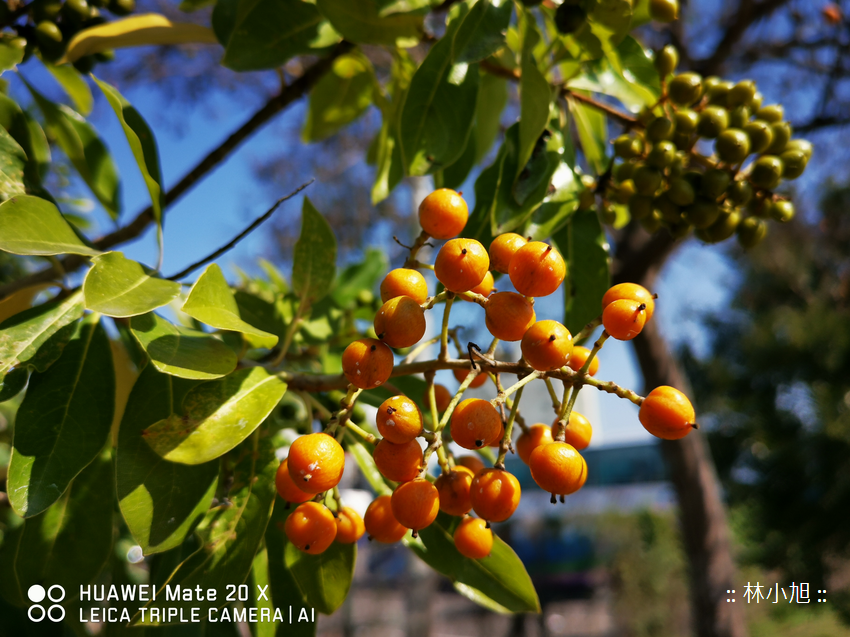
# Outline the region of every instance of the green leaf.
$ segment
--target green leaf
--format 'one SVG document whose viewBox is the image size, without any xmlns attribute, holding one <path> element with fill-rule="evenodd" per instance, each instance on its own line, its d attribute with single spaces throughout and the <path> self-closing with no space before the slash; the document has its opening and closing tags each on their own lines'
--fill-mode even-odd
<svg viewBox="0 0 850 637">
<path fill-rule="evenodd" d="M 570 110 L 575 120 L 576 127 L 583 152 L 588 163 L 598 174 L 603 174 L 607 164 L 606 150 L 607 136 L 607 121 L 605 115 L 589 106 L 574 100 L 568 100 Z"/>
<path fill-rule="evenodd" d="M 81 317 L 84 311 L 81 292 L 77 292 L 62 300 L 50 301 L 16 314 L 0 324 L 0 377 L 13 367 L 43 358 L 45 354 L 40 350 L 55 335 Z M 39 365 L 39 371 L 45 371 L 46 367 Z"/>
<path fill-rule="evenodd" d="M 14 370 L 4 376 L 0 381 L 0 403 L 10 400 L 19 394 L 27 384 L 29 375 L 29 371 L 25 366 Z"/>
<path fill-rule="evenodd" d="M 543 203 L 532 215 L 529 225 L 525 228 L 524 235 L 532 237 L 536 240 L 546 240 L 566 224 L 579 205 L 579 194 L 584 188 L 579 179 L 567 163 L 561 163 L 552 179 L 552 185 L 556 188 L 556 192 L 546 198 Z"/>
<path fill-rule="evenodd" d="M 300 235 L 294 249 L 293 258 L 292 285 L 297 295 L 309 303 L 313 303 L 324 297 L 329 291 L 334 278 L 337 247 L 336 239 L 328 223 L 306 196 L 302 208 L 302 221 Z"/>
<path fill-rule="evenodd" d="M 239 314 L 247 323 L 260 329 L 267 333 L 274 334 L 280 338 L 284 337 L 286 330 L 286 323 L 283 317 L 282 300 L 277 298 L 274 302 L 270 302 L 261 297 L 243 290 L 235 290 L 234 296 L 239 310 Z M 249 341 L 253 340 L 249 336 Z"/>
<path fill-rule="evenodd" d="M 0 40 L 0 74 L 5 71 L 13 69 L 24 59 L 25 47 L 19 45 L 18 38 L 9 34 L 4 33 Z"/>
<path fill-rule="evenodd" d="M 455 61 L 455 47 L 462 49 L 464 29 L 467 18 L 474 13 L 464 4 L 460 6 L 463 10 L 450 21 L 445 35 L 432 47 L 412 78 L 401 113 L 399 132 L 402 158 L 408 175 L 424 175 L 451 165 L 463 153 L 474 120 L 479 80 L 477 65 Z"/>
<path fill-rule="evenodd" d="M 187 299 L 182 308 L 184 312 L 203 323 L 219 329 L 240 332 L 249 336 L 256 347 L 272 348 L 278 343 L 278 336 L 261 330 L 242 320 L 239 307 L 229 286 L 219 266 L 211 263 L 193 286 Z"/>
<path fill-rule="evenodd" d="M 28 390 L 17 414 L 8 479 L 8 496 L 14 510 L 23 517 L 32 517 L 47 509 L 64 493 L 69 484 L 98 454 L 107 440 L 113 418 L 115 395 L 115 377 L 109 340 L 96 315 L 92 315 L 79 323 L 78 331 L 65 348 L 62 357 L 44 373 L 32 373 Z"/>
<path fill-rule="evenodd" d="M 80 586 L 91 583 L 98 575 L 111 554 L 113 536 L 113 466 L 109 451 L 101 453 L 74 479 L 61 497 L 49 508 L 38 515 L 28 518 L 7 535 L 0 554 L 0 590 L 6 598 L 18 605 L 29 605 L 27 592 L 31 585 L 40 584 L 47 588 L 54 585 L 62 586 L 72 599 L 76 597 Z"/>
<path fill-rule="evenodd" d="M 249 587 L 251 594 L 251 605 L 258 610 L 258 614 L 261 618 L 264 611 L 273 617 L 275 608 L 269 591 L 270 585 L 267 549 L 263 548 L 256 554 L 252 563 Z M 275 622 L 261 621 L 252 625 L 252 634 L 256 637 L 275 637 L 277 627 Z M 265 594 L 260 594 L 260 591 L 265 591 Z"/>
<path fill-rule="evenodd" d="M 328 19 L 336 30 L 347 40 L 358 43 L 406 47 L 415 46 L 419 41 L 423 31 L 423 17 L 420 12 L 397 14 L 381 17 L 379 13 L 379 4 L 377 0 L 317 0 L 316 5 L 321 13 Z"/>
<path fill-rule="evenodd" d="M 51 160 L 50 148 L 46 137 L 40 125 L 12 99 L 0 93 L 0 126 L 4 127 L 26 153 L 28 165 L 24 172 L 25 178 L 29 178 L 34 183 L 39 183 L 46 176 Z"/>
<path fill-rule="evenodd" d="M 116 463 L 116 488 L 120 509 L 130 531 L 146 555 L 166 551 L 180 545 L 198 518 L 208 510 L 218 482 L 219 462 L 214 461 L 194 466 L 169 462 L 154 452 L 144 440 L 143 433 L 149 426 L 180 411 L 186 394 L 198 385 L 198 381 L 186 380 L 160 373 L 149 363 L 142 371 L 130 394 L 118 432 Z"/>
<path fill-rule="evenodd" d="M 353 264 L 345 268 L 340 274 L 337 284 L 331 294 L 334 303 L 341 308 L 352 309 L 360 292 L 364 290 L 370 291 L 374 289 L 378 282 L 385 274 L 389 266 L 388 260 L 384 251 L 369 247 L 362 262 Z"/>
<path fill-rule="evenodd" d="M 213 15 L 213 27 L 217 37 L 226 50 L 221 64 L 236 71 L 248 71 L 279 67 L 292 57 L 303 54 L 317 54 L 340 41 L 340 36 L 323 17 L 317 9 L 315 3 L 298 0 L 220 0 L 216 5 Z"/>
<path fill-rule="evenodd" d="M 441 171 L 442 177 L 442 182 L 439 187 L 459 190 L 469 175 L 475 163 L 475 159 L 477 154 L 476 147 L 476 128 L 474 124 L 465 148 L 460 157 L 449 166 Z"/>
<path fill-rule="evenodd" d="M 533 16 L 526 10 L 522 12 L 521 23 L 523 38 L 521 65 L 520 100 L 519 141 L 517 155 L 516 171 L 512 181 L 516 182 L 529 160 L 536 145 L 548 122 L 552 89 L 538 66 L 532 51 L 541 38 Z"/>
<path fill-rule="evenodd" d="M 286 390 L 286 384 L 260 367 L 240 369 L 219 380 L 204 383 L 190 390 L 186 395 L 179 410 L 145 428 L 142 435 L 151 449 L 166 460 L 192 465 L 202 464 L 223 455 L 247 438 L 268 416 L 278 403 Z"/>
<path fill-rule="evenodd" d="M 392 488 L 377 468 L 373 458 L 373 450 L 357 439 L 350 432 L 346 432 L 345 437 L 345 447 L 348 452 L 352 454 L 361 472 L 375 492 L 380 495 L 390 495 L 392 492 Z"/>
<path fill-rule="evenodd" d="M 505 35 L 510 22 L 513 6 L 511 0 L 468 0 L 465 2 L 456 4 L 450 9 L 449 20 L 452 21 L 462 14 L 467 13 L 459 30 L 454 45 L 453 59 L 455 63 L 468 63 L 481 61 L 505 46 Z"/>
<path fill-rule="evenodd" d="M 563 323 L 571 333 L 575 334 L 601 313 L 601 303 L 603 295 L 610 285 L 610 260 L 607 240 L 595 210 L 583 210 L 575 213 L 565 227 L 552 237 L 567 263 L 567 279 L 564 284 L 565 296 L 565 311 Z"/>
<path fill-rule="evenodd" d="M 131 324 L 131 331 L 158 370 L 179 377 L 193 379 L 212 379 L 221 377 L 233 371 L 237 363 L 236 354 L 220 340 L 202 332 L 174 325 L 153 313 L 132 317 Z"/>
<path fill-rule="evenodd" d="M 77 111 L 84 116 L 88 116 L 91 112 L 93 105 L 93 97 L 90 88 L 79 72 L 70 65 L 65 65 L 57 66 L 46 61 L 42 60 L 47 69 L 62 87 L 66 93 L 72 100 Z"/>
<path fill-rule="evenodd" d="M 27 162 L 27 157 L 25 152 L 22 148 L 5 129 L 0 129 L 0 201 L 5 201 L 17 195 L 24 195 L 26 191 L 24 173 Z"/>
<path fill-rule="evenodd" d="M 146 313 L 169 303 L 181 293 L 181 287 L 179 283 L 151 276 L 151 271 L 139 263 L 125 258 L 121 252 L 107 252 L 92 259 L 93 266 L 86 275 L 83 286 L 86 308 L 113 317 L 130 317 Z"/>
<path fill-rule="evenodd" d="M 419 532 L 420 542 L 406 543 L 417 555 L 438 572 L 449 578 L 459 592 L 474 601 L 497 612 L 519 613 L 523 612 L 540 613 L 541 609 L 538 597 L 531 580 L 519 558 L 513 550 L 495 534 L 491 554 L 486 558 L 475 560 L 462 556 L 455 548 L 452 535 L 460 519 L 440 512 L 434 523 Z"/>
<path fill-rule="evenodd" d="M 19 195 L 0 204 L 0 250 L 21 255 L 35 255 L 78 254 L 88 256 L 97 256 L 100 252 L 87 246 L 81 241 L 53 203 L 39 197 L 28 195 Z"/>
<path fill-rule="evenodd" d="M 44 116 L 48 133 L 54 137 L 77 171 L 96 197 L 114 220 L 120 215 L 120 192 L 118 172 L 108 151 L 92 126 L 76 112 L 64 105 L 54 103 L 47 99 L 24 80 L 26 85 Z"/>
<path fill-rule="evenodd" d="M 371 62 L 358 51 L 335 59 L 330 71 L 322 77 L 311 92 L 308 113 L 302 137 L 305 142 L 317 141 L 327 138 L 363 114 L 372 103 L 373 92 L 376 81 Z"/>
<path fill-rule="evenodd" d="M 585 7 L 587 14 L 587 19 L 592 32 L 599 38 L 602 43 L 603 48 L 610 46 L 616 46 L 628 33 L 631 27 L 632 13 L 632 4 L 630 0 L 588 0 Z"/>
<path fill-rule="evenodd" d="M 201 608 L 201 617 L 207 617 L 210 608 L 220 608 L 227 604 L 225 592 L 227 584 L 238 585 L 244 583 L 248 576 L 255 556 L 260 547 L 271 515 L 276 493 L 274 479 L 279 463 L 270 442 L 255 435 L 248 443 L 235 452 L 226 500 L 206 513 L 196 528 L 196 534 L 201 544 L 200 548 L 180 563 L 167 579 L 170 586 L 213 588 L 220 592 L 214 601 L 168 601 L 160 598 L 147 604 L 162 608 Z M 133 619 L 134 623 L 150 625 L 148 613 L 143 623 L 138 613 Z"/>
<path fill-rule="evenodd" d="M 473 135 L 475 142 L 475 163 L 481 162 L 487 154 L 501 129 L 501 116 L 508 99 L 508 85 L 507 80 L 488 73 L 482 73 L 481 75 Z"/>
<path fill-rule="evenodd" d="M 427 9 L 441 4 L 442 0 L 378 0 L 379 12 L 379 16 L 383 17 L 398 13 L 410 13 Z"/>
<path fill-rule="evenodd" d="M 142 175 L 151 200 L 154 220 L 160 227 L 162 224 L 162 212 L 165 204 L 157 145 L 153 132 L 139 113 L 115 88 L 93 76 L 92 77 L 105 96 L 120 122 L 131 150 Z"/>
<path fill-rule="evenodd" d="M 303 552 L 287 541 L 284 551 L 285 563 L 306 600 L 307 604 L 321 613 L 330 615 L 340 607 L 348 594 L 353 578 L 357 552 L 356 543 L 346 544 L 335 542 L 325 551 L 318 555 L 311 555 Z"/>
</svg>

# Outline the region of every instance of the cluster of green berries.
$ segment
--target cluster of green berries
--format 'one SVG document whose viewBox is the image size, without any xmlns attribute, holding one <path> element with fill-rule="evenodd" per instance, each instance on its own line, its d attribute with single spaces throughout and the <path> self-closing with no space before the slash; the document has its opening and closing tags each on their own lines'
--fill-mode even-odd
<svg viewBox="0 0 850 637">
<path fill-rule="evenodd" d="M 591 0 L 564 0 L 556 9 L 554 19 L 557 30 L 562 34 L 568 35 L 578 32 L 587 22 L 587 10 Z M 675 21 L 679 14 L 679 5 L 678 0 L 650 0 L 648 9 L 651 17 L 655 21 L 667 23 Z M 532 3 L 525 1 L 526 6 Z M 532 4 L 540 4 L 538 0 Z"/>
<path fill-rule="evenodd" d="M 35 0 L 27 6 L 27 11 L 21 15 L 17 15 L 10 10 L 6 0 L 0 0 L 0 26 L 8 26 L 14 29 L 18 35 L 11 43 L 24 49 L 24 61 L 37 51 L 44 60 L 54 62 L 60 59 L 64 54 L 69 41 L 80 31 L 107 22 L 100 10 L 106 9 L 115 16 L 125 16 L 135 11 L 135 0 Z M 89 73 L 98 62 L 107 62 L 112 60 L 115 55 L 110 51 L 82 57 L 73 64 L 82 73 Z"/>
<path fill-rule="evenodd" d="M 812 154 L 812 145 L 804 139 L 791 139 L 793 129 L 783 118 L 783 107 L 777 104 L 765 105 L 752 80 L 734 83 L 715 77 L 703 78 L 692 71 L 671 76 L 678 62 L 678 52 L 670 45 L 656 54 L 655 63 L 666 88 L 660 103 L 661 114 L 647 110 L 640 118 L 641 125 L 614 140 L 614 149 L 617 159 L 606 194 L 609 203 L 603 211 L 603 220 L 612 222 L 614 214 L 610 201 L 628 205 L 630 214 L 652 233 L 665 226 L 674 236 L 684 236 L 693 228 L 697 237 L 708 243 L 718 243 L 736 234 L 743 247 L 752 247 L 763 239 L 767 231 L 766 219 L 787 223 L 794 215 L 793 204 L 774 193 L 782 181 L 795 179 L 803 173 Z M 713 154 L 701 154 L 702 146 L 713 145 Z"/>
</svg>

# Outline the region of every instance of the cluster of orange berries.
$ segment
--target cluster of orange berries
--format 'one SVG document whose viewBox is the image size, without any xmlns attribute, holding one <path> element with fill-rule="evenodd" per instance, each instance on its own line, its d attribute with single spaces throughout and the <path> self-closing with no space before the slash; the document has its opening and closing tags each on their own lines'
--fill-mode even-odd
<svg viewBox="0 0 850 637">
<path fill-rule="evenodd" d="M 504 522 L 516 511 L 521 495 L 520 482 L 500 464 L 488 469 L 476 456 L 442 459 L 443 472 L 433 482 L 426 474 L 426 457 L 417 438 L 429 435 L 432 440 L 442 435 L 435 421 L 435 431 L 426 435 L 421 408 L 406 395 L 394 395 L 383 402 L 377 410 L 376 427 L 380 434 L 373 451 L 374 464 L 385 479 L 398 484 L 391 495 L 381 495 L 370 504 L 363 519 L 353 510 L 339 505 L 336 513 L 315 501 L 338 484 L 344 468 L 344 452 L 334 437 L 322 432 L 297 438 L 277 474 L 277 490 L 286 501 L 299 504 L 284 525 L 289 541 L 307 553 L 322 553 L 333 541 L 354 542 L 366 532 L 371 539 L 387 543 L 397 542 L 411 529 L 414 534 L 432 524 L 439 511 L 462 518 L 454 533 L 455 546 L 462 555 L 476 559 L 488 556 L 493 544 L 491 522 Z M 566 277 L 567 265 L 553 246 L 508 232 L 495 238 L 487 250 L 476 240 L 456 237 L 465 227 L 469 212 L 460 194 L 441 188 L 425 198 L 419 210 L 420 222 L 427 236 L 448 240 L 438 252 L 433 272 L 449 294 L 475 301 L 485 308 L 485 324 L 495 339 L 520 342 L 523 358 L 530 368 L 542 373 L 565 369 L 594 377 L 600 363 L 589 349 L 575 345 L 568 329 L 556 320 L 536 320 L 532 299 L 554 293 Z M 407 348 L 419 342 L 425 333 L 424 308 L 433 306 L 424 277 L 413 267 L 392 270 L 380 285 L 383 304 L 373 321 L 377 338 L 357 339 L 346 348 L 342 357 L 343 372 L 350 383 L 361 390 L 379 387 L 392 376 L 394 360 L 391 348 Z M 552 494 L 553 502 L 582 488 L 587 478 L 587 464 L 579 452 L 589 445 L 593 430 L 589 420 L 573 410 L 565 423 L 558 419 L 551 425 L 536 424 L 526 428 L 516 441 L 516 451 L 542 489 Z M 439 414 L 453 408 L 448 419 L 451 440 L 464 449 L 475 450 L 508 445 L 503 418 L 492 402 L 474 397 L 457 402 L 443 385 L 434 385 L 434 410 Z M 606 334 L 620 341 L 636 337 L 654 312 L 654 298 L 643 286 L 622 283 L 609 289 L 602 301 L 602 322 Z M 694 410 L 687 398 L 672 387 L 661 387 L 651 392 L 641 405 L 639 420 L 654 435 L 669 439 L 684 437 L 694 425 Z M 493 272 L 508 275 L 517 292 L 494 292 Z M 490 377 L 480 372 L 468 386 L 478 387 Z M 462 383 L 470 372 L 455 368 L 455 377 Z M 430 392 L 422 402 L 430 406 Z"/>
</svg>

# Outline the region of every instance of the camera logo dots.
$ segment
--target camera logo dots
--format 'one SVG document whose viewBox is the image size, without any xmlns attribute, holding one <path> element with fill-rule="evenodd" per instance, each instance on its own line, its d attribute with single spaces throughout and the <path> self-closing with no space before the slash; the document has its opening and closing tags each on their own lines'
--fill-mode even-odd
<svg viewBox="0 0 850 637">
<path fill-rule="evenodd" d="M 29 587 L 27 591 L 27 597 L 33 604 L 28 610 L 28 616 L 30 620 L 37 623 L 42 621 L 46 618 L 53 622 L 60 622 L 64 620 L 65 616 L 65 609 L 59 604 L 65 597 L 64 587 L 57 585 L 50 586 L 47 590 L 38 583 Z M 46 609 L 41 604 L 46 598 L 53 603 Z"/>
</svg>

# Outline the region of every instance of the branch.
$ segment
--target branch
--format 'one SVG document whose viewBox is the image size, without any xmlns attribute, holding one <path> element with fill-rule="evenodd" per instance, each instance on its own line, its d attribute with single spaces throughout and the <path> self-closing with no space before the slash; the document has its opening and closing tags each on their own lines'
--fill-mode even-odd
<svg viewBox="0 0 850 637">
<path fill-rule="evenodd" d="M 332 53 L 313 64 L 296 80 L 286 87 L 276 96 L 272 98 L 245 123 L 205 157 L 169 191 L 165 195 L 165 206 L 169 205 L 179 198 L 219 164 L 244 141 L 281 111 L 308 92 L 330 68 L 334 60 L 352 49 L 353 45 L 347 42 L 342 42 L 336 46 Z M 138 236 L 154 221 L 152 207 L 148 207 L 140 213 L 128 224 L 94 242 L 94 247 L 100 250 L 105 250 L 124 243 Z M 0 287 L 0 300 L 16 291 L 29 286 L 53 280 L 55 275 L 53 267 L 49 267 L 18 279 Z M 87 262 L 87 258 L 77 255 L 68 255 L 60 261 L 65 273 L 76 271 Z"/>
<path fill-rule="evenodd" d="M 268 219 L 277 209 L 282 203 L 292 198 L 308 186 L 313 183 L 314 179 L 310 179 L 288 195 L 276 201 L 274 205 L 260 217 L 253 222 L 244 230 L 229 242 L 209 255 L 189 266 L 180 272 L 168 278 L 175 281 L 183 278 L 195 270 L 207 263 L 212 261 L 232 248 L 246 236 Z"/>
</svg>

